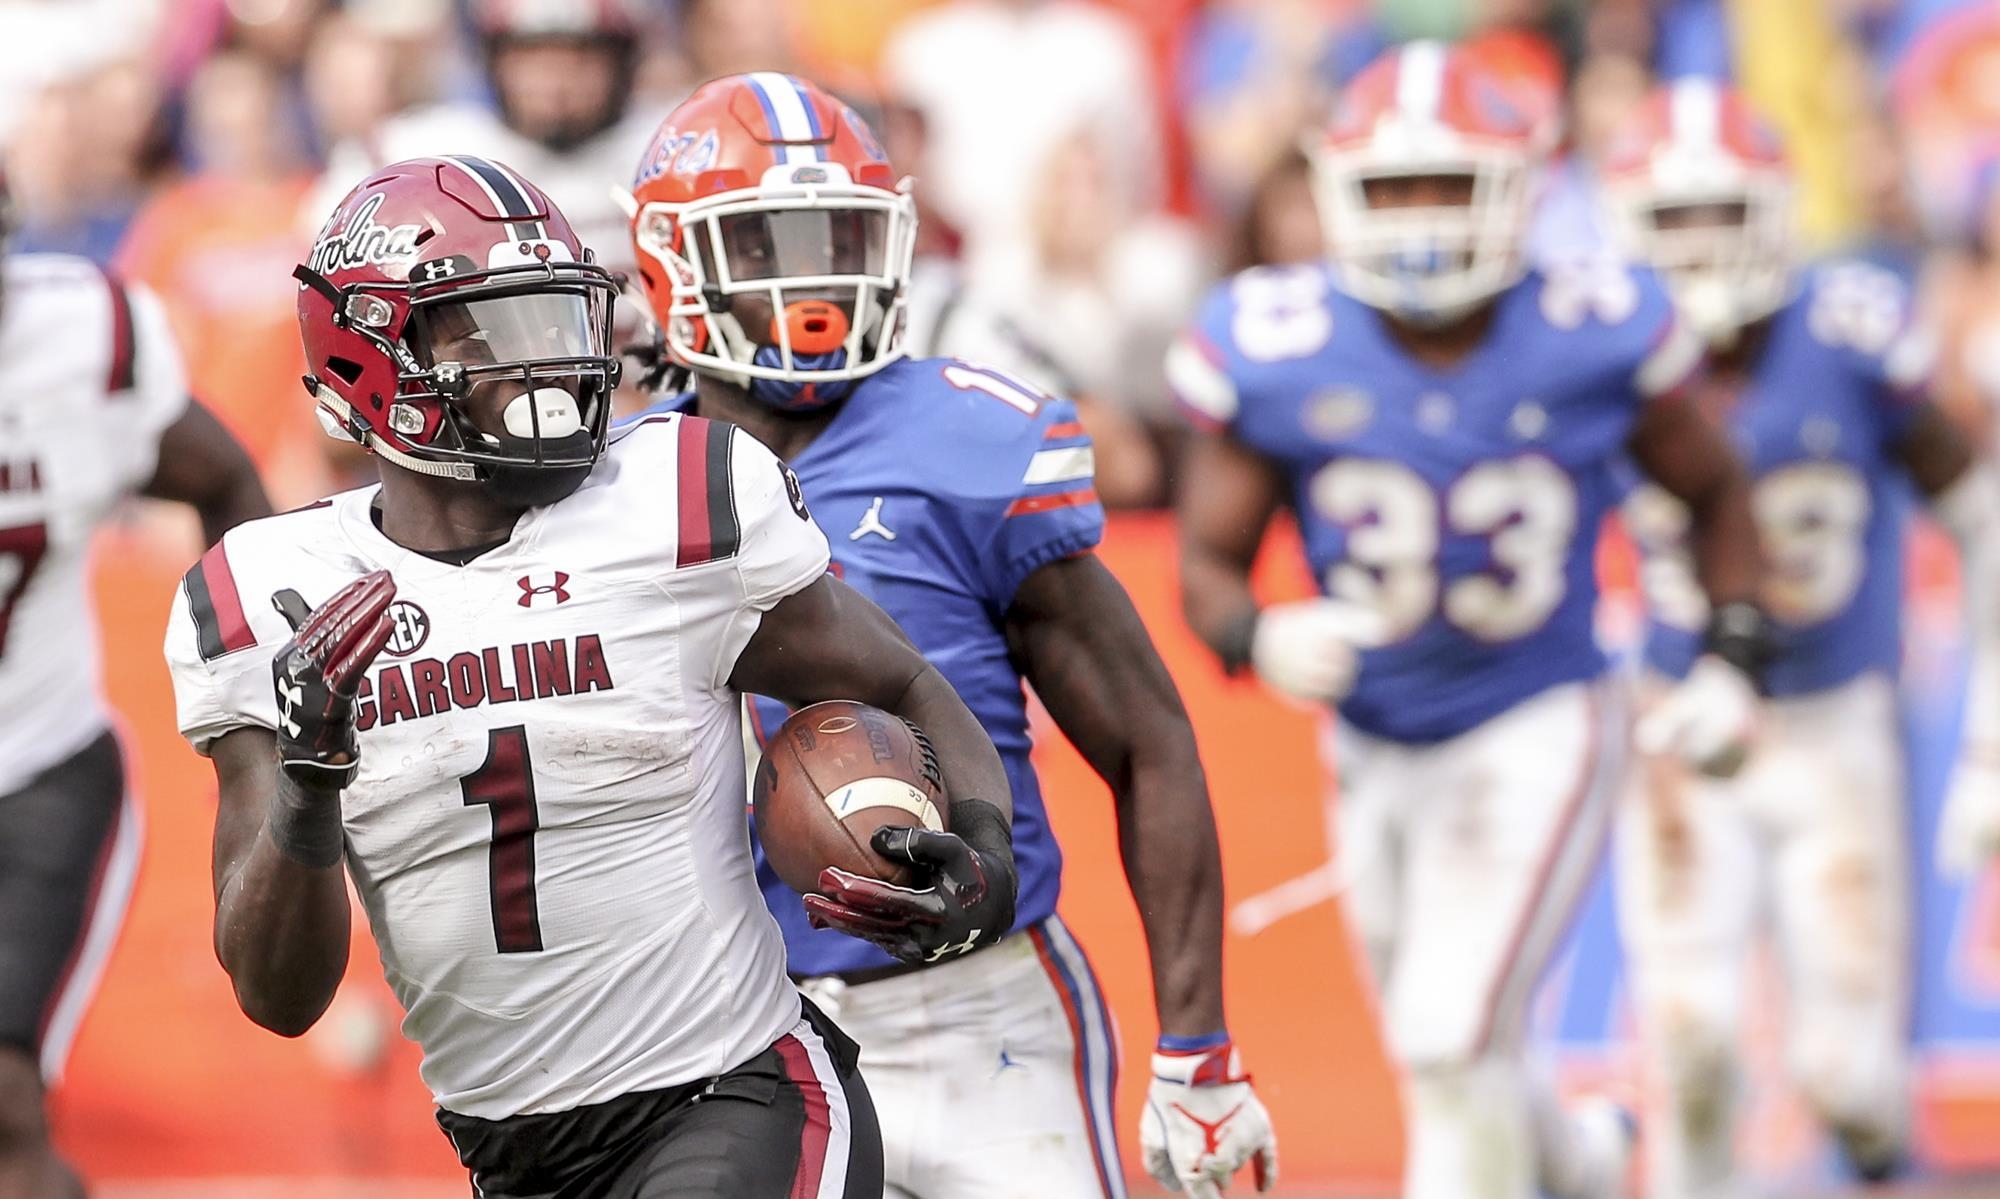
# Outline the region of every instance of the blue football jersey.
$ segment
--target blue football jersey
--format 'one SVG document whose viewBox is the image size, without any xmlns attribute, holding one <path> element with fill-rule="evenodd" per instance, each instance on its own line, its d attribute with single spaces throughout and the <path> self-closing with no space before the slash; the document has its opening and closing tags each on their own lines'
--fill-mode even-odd
<svg viewBox="0 0 2000 1199">
<path fill-rule="evenodd" d="M 1489 334 L 1477 349 L 1448 370 L 1426 367 L 1398 344 L 1379 313 L 1340 291 L 1326 265 L 1254 269 L 1220 285 L 1169 355 L 1169 377 L 1189 414 L 1280 467 L 1313 573 L 1324 592 L 1379 611 L 1391 630 L 1386 644 L 1363 652 L 1358 680 L 1340 713 L 1362 731 L 1405 742 L 1432 742 L 1464 732 L 1551 686 L 1597 676 L 1607 662 L 1596 641 L 1594 551 L 1601 521 L 1622 495 L 1613 469 L 1645 400 L 1679 385 L 1700 361 L 1700 346 L 1677 322 L 1663 288 L 1649 272 L 1588 259 L 1535 271 L 1497 298 Z"/>
<path fill-rule="evenodd" d="M 1093 450 L 1070 401 L 1049 397 L 1003 373 L 953 359 L 902 360 L 863 381 L 818 437 L 789 464 L 831 544 L 834 574 L 884 609 L 948 680 L 993 741 L 1012 785 L 1014 849 L 1020 884 L 1016 928 L 1043 920 L 1055 912 L 1062 864 L 1032 764 L 1024 681 L 1010 660 L 1002 623 L 1020 583 L 1041 566 L 1091 549 L 1101 541 L 1105 516 L 1094 489 Z M 776 877 L 758 850 L 757 859 L 763 893 L 784 934 L 792 973 L 816 975 L 889 966 L 894 960 L 865 941 L 809 926 L 799 895 Z M 752 701 L 752 728 L 760 744 L 788 715 L 782 704 L 759 696 Z M 683 396 L 655 408 L 684 407 Z"/>
<path fill-rule="evenodd" d="M 1773 695 L 1792 695 L 1830 688 L 1869 670 L 1894 671 L 1900 658 L 1904 539 L 1912 492 L 1894 452 L 1918 406 L 1931 363 L 1930 340 L 1911 326 L 1909 289 L 1897 275 L 1875 264 L 1841 259 L 1807 271 L 1797 295 L 1774 316 L 1756 365 L 1725 415 L 1732 435 L 1754 478 L 1753 504 L 1770 571 L 1763 602 L 1779 629 L 1779 650 L 1764 679 Z M 1682 539 L 1686 517 L 1679 505 L 1654 492 L 1634 497 L 1631 526 L 1647 558 L 1644 574 L 1649 612 L 1648 665 L 1678 678 L 1697 656 L 1707 609 L 1693 583 Z"/>
</svg>

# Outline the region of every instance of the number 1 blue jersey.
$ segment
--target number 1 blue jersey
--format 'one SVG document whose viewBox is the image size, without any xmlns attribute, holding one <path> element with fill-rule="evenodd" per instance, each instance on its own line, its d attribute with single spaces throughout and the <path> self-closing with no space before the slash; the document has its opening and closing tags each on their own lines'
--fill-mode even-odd
<svg viewBox="0 0 2000 1199">
<path fill-rule="evenodd" d="M 1054 914 L 1062 864 L 1032 764 L 1024 680 L 1010 659 L 1002 622 L 1020 584 L 1040 566 L 1092 549 L 1101 540 L 1105 516 L 1094 489 L 1093 450 L 1070 402 L 1046 396 L 1002 373 L 953 359 L 903 360 L 864 380 L 817 438 L 791 462 L 809 508 L 828 533 L 835 574 L 885 610 L 951 684 L 993 741 L 1012 786 L 1014 850 L 1020 882 L 1016 928 L 1025 927 Z M 890 966 L 894 960 L 864 941 L 809 926 L 798 895 L 775 876 L 758 850 L 759 884 L 784 936 L 792 973 L 818 975 Z M 788 714 L 782 704 L 757 696 L 751 716 L 760 745 Z M 684 407 L 683 397 L 657 407 Z"/>
<path fill-rule="evenodd" d="M 1731 433 L 1754 478 L 1753 506 L 1770 571 L 1762 601 L 1779 626 L 1779 651 L 1763 679 L 1772 695 L 1793 695 L 1831 688 L 1869 670 L 1894 672 L 1900 658 L 1904 547 L 1910 492 L 1895 451 L 1919 405 L 1932 360 L 1929 338 L 1912 327 L 1908 287 L 1888 269 L 1857 261 L 1834 261 L 1808 271 L 1795 298 L 1775 315 L 1749 378 L 1725 416 Z M 1694 590 L 1682 540 L 1685 513 L 1657 493 L 1634 497 L 1631 526 L 1645 554 L 1649 608 L 1648 665 L 1678 678 L 1697 655 L 1707 608 Z"/>
<path fill-rule="evenodd" d="M 1354 726 L 1378 736 L 1417 744 L 1457 736 L 1551 686 L 1594 677 L 1606 667 L 1595 637 L 1595 549 L 1600 523 L 1623 493 L 1613 470 L 1645 401 L 1682 383 L 1699 361 L 1700 347 L 1675 321 L 1665 291 L 1650 273 L 1589 260 L 1531 274 L 1496 299 L 1490 331 L 1481 345 L 1450 370 L 1427 367 L 1398 344 L 1378 312 L 1339 291 L 1326 265 L 1251 270 L 1218 287 L 1169 356 L 1169 377 L 1193 420 L 1259 454 L 1282 470 L 1313 573 L 1326 594 L 1368 606 L 1383 615 L 1391 631 L 1386 645 L 1363 652 L 1359 680 L 1339 711 Z"/>
</svg>

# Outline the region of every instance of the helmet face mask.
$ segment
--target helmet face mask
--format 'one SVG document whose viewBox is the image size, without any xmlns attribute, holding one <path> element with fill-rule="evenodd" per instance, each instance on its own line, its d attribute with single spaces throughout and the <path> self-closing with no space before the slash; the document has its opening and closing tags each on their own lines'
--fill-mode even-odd
<svg viewBox="0 0 2000 1199">
<path fill-rule="evenodd" d="M 1443 327 L 1466 317 L 1518 280 L 1525 270 L 1524 242 L 1541 163 L 1537 127 L 1463 51 L 1420 41 L 1391 52 L 1355 78 L 1326 137 L 1307 147 L 1328 252 L 1344 291 L 1417 327 Z"/>
<path fill-rule="evenodd" d="M 1418 327 L 1446 325 L 1462 318 L 1520 278 L 1530 175 L 1527 164 L 1508 152 L 1453 160 L 1377 168 L 1329 154 L 1316 163 L 1316 189 L 1329 231 L 1329 248 L 1349 293 Z"/>
<path fill-rule="evenodd" d="M 398 164 L 349 195 L 305 266 L 299 267 L 301 327 L 314 374 L 307 378 L 326 424 L 414 473 L 485 485 L 506 503 L 532 507 L 566 496 L 587 476 L 603 447 L 620 366 L 609 350 L 616 279 L 584 250 L 543 195 L 528 192 L 511 173 L 494 176 L 521 189 L 510 214 L 455 211 L 458 196 L 436 185 L 451 168 L 500 170 L 484 160 L 449 159 Z M 427 219 L 391 227 L 377 221 L 384 209 Z M 532 205 L 543 215 L 536 220 L 504 218 Z"/>
<path fill-rule="evenodd" d="M 632 225 L 644 286 L 674 364 L 739 385 L 765 404 L 787 411 L 807 411 L 843 399 L 855 383 L 899 359 L 917 216 L 906 186 L 895 186 L 878 144 L 854 114 L 813 87 L 788 76 L 730 77 L 707 84 L 666 120 L 641 170 Z M 764 104 L 774 89 L 792 93 L 785 101 L 821 134 L 811 149 L 772 141 L 768 127 L 741 121 L 736 101 Z"/>
<path fill-rule="evenodd" d="M 1621 235 L 1628 251 L 1660 272 L 1685 320 L 1714 347 L 1734 345 L 1744 328 L 1776 311 L 1791 295 L 1796 257 L 1793 181 L 1776 140 L 1735 96 L 1707 82 L 1689 80 L 1663 90 L 1650 101 L 1614 158 L 1607 180 Z"/>
</svg>

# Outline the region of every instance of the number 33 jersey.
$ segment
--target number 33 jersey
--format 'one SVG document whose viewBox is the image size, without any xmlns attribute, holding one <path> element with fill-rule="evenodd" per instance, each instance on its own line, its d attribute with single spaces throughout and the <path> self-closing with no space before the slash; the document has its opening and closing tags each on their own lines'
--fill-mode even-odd
<svg viewBox="0 0 2000 1199">
<path fill-rule="evenodd" d="M 826 572 L 829 552 L 788 471 L 754 440 L 726 425 L 673 415 L 623 430 L 576 494 L 522 516 L 508 542 L 460 567 L 431 560 L 389 542 L 370 515 L 378 487 L 235 528 L 189 572 L 172 611 L 166 644 L 183 732 L 199 752 L 236 727 L 273 729 L 281 719 L 270 662 L 291 631 L 271 597 L 288 587 L 316 606 L 360 573 L 386 568 L 398 584 L 393 633 L 358 694 L 359 776 L 341 797 L 348 866 L 437 1103 L 483 1119 L 561 1110 L 720 1074 L 768 1048 L 798 1019 L 780 937 L 758 891 L 746 829 L 740 699 L 727 682 L 762 613 Z"/>
<path fill-rule="evenodd" d="M 1749 377 L 1720 413 L 1754 478 L 1753 508 L 1769 568 L 1762 603 L 1778 624 L 1780 649 L 1763 678 L 1772 695 L 1792 695 L 1832 688 L 1868 670 L 1894 673 L 1900 659 L 1903 541 L 1912 494 L 1897 458 L 1897 447 L 1919 410 L 1933 362 L 1933 340 L 1911 318 L 1909 291 L 1896 274 L 1867 262 L 1835 259 L 1807 272 L 1795 298 L 1774 316 Z M 1674 677 L 1684 674 L 1696 656 L 1708 612 L 1686 549 L 1686 509 L 1656 488 L 1644 487 L 1628 503 L 1629 524 L 1642 551 L 1650 622 L 1646 654 L 1649 666 Z"/>
<path fill-rule="evenodd" d="M 1169 379 L 1195 422 L 1252 450 L 1281 470 L 1312 570 L 1325 594 L 1371 607 L 1387 622 L 1387 641 L 1363 654 L 1359 679 L 1340 713 L 1360 730 L 1398 741 L 1429 742 L 1460 734 L 1550 686 L 1596 676 L 1606 664 L 1596 641 L 1594 551 L 1600 524 L 1623 492 L 1615 469 L 1643 403 L 1680 385 L 1699 363 L 1700 346 L 1677 324 L 1662 286 L 1650 274 L 1607 262 L 1584 261 L 1531 274 L 1497 298 L 1484 342 L 1451 369 L 1431 369 L 1400 347 L 1377 311 L 1340 292 L 1327 265 L 1255 269 L 1221 285 L 1168 356 Z"/>
</svg>

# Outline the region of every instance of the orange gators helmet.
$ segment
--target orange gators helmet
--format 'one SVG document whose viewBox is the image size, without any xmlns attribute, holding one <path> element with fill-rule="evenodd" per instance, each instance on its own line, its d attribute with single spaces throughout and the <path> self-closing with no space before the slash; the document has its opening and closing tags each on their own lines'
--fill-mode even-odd
<svg viewBox="0 0 2000 1199">
<path fill-rule="evenodd" d="M 632 227 L 640 279 L 673 364 L 739 384 L 767 404 L 789 410 L 807 410 L 845 398 L 855 383 L 899 359 L 917 219 L 907 185 L 899 183 L 878 139 L 854 111 L 810 82 L 774 72 L 728 76 L 705 84 L 667 116 L 644 155 L 635 177 Z"/>
<path fill-rule="evenodd" d="M 1521 111 L 1504 85 L 1462 48 L 1422 40 L 1390 50 L 1356 77 L 1340 96 L 1333 119 L 1307 149 L 1329 250 L 1344 289 L 1362 301 L 1420 325 L 1441 325 L 1459 319 L 1513 284 L 1523 275 L 1527 225 L 1549 139 L 1549 123 Z"/>
<path fill-rule="evenodd" d="M 1743 327 L 1775 311 L 1790 295 L 1797 256 L 1793 176 L 1780 140 L 1738 93 L 1711 80 L 1688 78 L 1655 91 L 1614 145 L 1604 178 L 1626 248 L 1661 272 L 1690 325 L 1715 345 L 1731 344 Z"/>
</svg>

